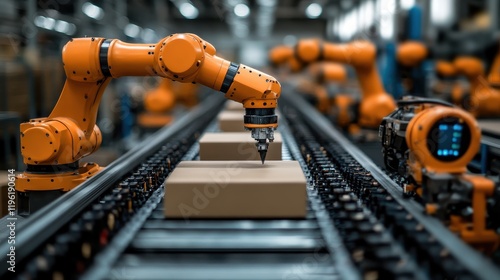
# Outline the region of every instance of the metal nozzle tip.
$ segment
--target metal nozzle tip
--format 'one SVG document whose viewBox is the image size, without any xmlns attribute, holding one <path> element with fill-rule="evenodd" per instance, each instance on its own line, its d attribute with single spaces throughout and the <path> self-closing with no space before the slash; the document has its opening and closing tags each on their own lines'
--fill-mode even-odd
<svg viewBox="0 0 500 280">
<path fill-rule="evenodd" d="M 260 157 L 262 162 L 262 164 L 264 164 L 267 152 L 266 150 L 260 150 L 259 153 L 260 153 Z"/>
</svg>

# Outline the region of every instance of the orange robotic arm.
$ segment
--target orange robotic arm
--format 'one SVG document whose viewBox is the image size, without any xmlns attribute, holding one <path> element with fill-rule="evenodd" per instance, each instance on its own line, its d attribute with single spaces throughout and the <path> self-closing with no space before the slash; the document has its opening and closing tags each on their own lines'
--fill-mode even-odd
<svg viewBox="0 0 500 280">
<path fill-rule="evenodd" d="M 331 105 L 330 98 L 328 91 L 325 85 L 329 82 L 337 82 L 341 83 L 345 82 L 347 78 L 347 74 L 345 68 L 340 64 L 332 62 L 322 62 L 320 63 L 311 64 L 308 68 L 310 74 L 315 82 L 315 84 L 309 85 L 301 85 L 302 88 L 310 87 L 310 93 L 314 95 L 316 99 L 317 103 L 316 105 L 319 111 L 325 114 L 329 113 Z M 308 92 L 305 89 L 304 92 Z"/>
<path fill-rule="evenodd" d="M 450 101 L 454 104 L 458 106 L 462 106 L 465 99 L 468 94 L 468 90 L 461 82 L 457 80 L 458 71 L 453 62 L 451 62 L 444 60 L 437 60 L 435 64 L 435 70 L 438 80 L 437 78 L 435 82 L 432 87 L 432 90 L 435 95 L 440 97 L 441 99 L 445 99 Z"/>
<path fill-rule="evenodd" d="M 418 65 L 427 57 L 428 53 L 427 47 L 423 43 L 415 41 L 407 41 L 409 42 L 404 42 L 398 45 L 397 50 L 396 57 L 398 62 L 402 65 L 406 67 L 414 67 Z"/>
<path fill-rule="evenodd" d="M 478 87 L 480 82 L 480 78 L 484 77 L 484 68 L 481 61 L 477 58 L 473 57 L 462 56 L 457 58 L 453 61 L 453 65 L 455 68 L 457 73 L 465 76 L 469 80 L 471 87 L 471 92 Z"/>
<path fill-rule="evenodd" d="M 500 49 L 499 49 L 496 55 L 492 65 L 490 71 L 488 75 L 488 82 L 496 87 L 500 86 Z"/>
<path fill-rule="evenodd" d="M 244 126 L 251 131 L 252 137 L 256 139 L 259 152 L 265 156 L 268 145 L 267 140 L 272 141 L 274 137 L 273 133 L 278 124 L 275 110 L 281 90 L 279 82 L 271 76 L 249 67 L 222 59 L 215 55 L 216 51 L 213 46 L 195 34 L 172 34 L 155 44 L 128 44 L 115 39 L 94 38 L 81 38 L 73 39 L 64 46 L 62 56 L 67 79 L 59 99 L 49 117 L 35 120 L 21 124 L 21 133 L 22 153 L 27 169 L 17 185 L 19 191 L 35 190 L 43 184 L 43 190 L 61 190 L 66 191 L 78 185 L 83 177 L 93 175 L 98 169 L 94 166 L 83 170 L 78 165 L 79 160 L 97 150 L 101 142 L 101 135 L 96 123 L 97 112 L 103 92 L 111 79 L 126 76 L 159 76 L 184 83 L 199 83 L 224 93 L 226 98 L 242 103 L 246 111 L 244 118 Z M 52 184 L 55 173 L 63 174 L 65 172 L 76 176 L 68 175 L 67 182 L 60 184 Z M 32 179 L 35 174 L 52 174 L 40 180 L 41 184 L 35 185 Z"/>
<path fill-rule="evenodd" d="M 454 64 L 458 73 L 466 76 L 470 83 L 470 99 L 467 105 L 466 109 L 472 113 L 475 117 L 485 117 L 500 116 L 500 92 L 491 86 L 489 82 L 484 77 L 484 67 L 479 59 L 472 57 L 460 57 L 454 60 Z"/>
<path fill-rule="evenodd" d="M 437 74 L 441 76 L 446 78 L 453 77 L 457 75 L 457 70 L 455 66 L 452 62 L 450 62 L 443 60 L 437 60 L 435 64 L 435 70 Z"/>
<path fill-rule="evenodd" d="M 292 48 L 288 46 L 284 45 L 278 45 L 270 50 L 269 53 L 269 60 L 273 65 L 278 66 L 287 63 L 290 58 L 293 57 L 294 53 Z"/>
<path fill-rule="evenodd" d="M 174 93 L 176 102 L 185 106 L 189 108 L 197 105 L 199 100 L 198 99 L 198 95 L 199 87 L 197 84 L 187 83 L 175 83 L 172 88 Z"/>
<path fill-rule="evenodd" d="M 332 62 L 323 62 L 321 63 L 313 64 L 309 66 L 309 71 L 312 76 L 318 83 L 335 82 L 344 83 L 347 79 L 347 75 L 345 67 L 338 63 Z"/>
<path fill-rule="evenodd" d="M 157 88 L 147 92 L 144 98 L 144 106 L 147 111 L 155 113 L 161 113 L 169 111 L 174 107 L 176 100 L 172 87 L 172 81 L 168 79 L 162 79 L 157 87 Z"/>
<path fill-rule="evenodd" d="M 288 67 L 292 72 L 297 72 L 303 69 L 304 66 L 302 64 L 294 55 L 294 50 L 290 46 L 280 45 L 273 48 L 269 51 L 269 61 L 274 67 L 278 67 L 284 65 Z"/>
<path fill-rule="evenodd" d="M 376 66 L 376 51 L 375 47 L 372 43 L 365 41 L 357 41 L 346 44 L 335 44 L 312 39 L 299 40 L 295 49 L 297 57 L 304 63 L 309 63 L 322 60 L 343 63 L 351 65 L 355 70 L 361 87 L 362 97 L 359 108 L 359 117 L 358 124 L 363 127 L 374 128 L 378 128 L 382 119 L 396 108 L 396 104 L 391 96 L 385 92 L 379 75 Z"/>
</svg>

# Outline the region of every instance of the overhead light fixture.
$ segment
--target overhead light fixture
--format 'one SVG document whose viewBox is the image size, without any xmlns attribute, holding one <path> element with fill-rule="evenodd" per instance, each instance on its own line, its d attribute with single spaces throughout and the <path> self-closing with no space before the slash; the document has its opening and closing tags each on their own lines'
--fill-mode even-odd
<svg viewBox="0 0 500 280">
<path fill-rule="evenodd" d="M 317 3 L 312 3 L 308 5 L 305 11 L 307 17 L 310 18 L 317 18 L 321 15 L 322 11 L 322 6 Z"/>
<path fill-rule="evenodd" d="M 140 36 L 142 29 L 142 28 L 137 25 L 130 23 L 125 26 L 124 31 L 125 35 L 132 38 L 137 38 Z"/>
<path fill-rule="evenodd" d="M 382 0 L 380 3 L 380 9 L 379 13 L 381 17 L 379 21 L 379 25 L 380 35 L 383 39 L 390 40 L 394 38 L 394 34 L 396 6 L 396 0 Z"/>
<path fill-rule="evenodd" d="M 44 28 L 45 28 L 45 21 L 46 17 L 42 16 L 36 16 L 34 20 L 34 24 L 39 27 Z"/>
<path fill-rule="evenodd" d="M 250 15 L 250 10 L 248 6 L 245 4 L 241 3 L 234 6 L 234 12 L 236 16 L 243 18 L 248 17 L 249 13 Z"/>
<path fill-rule="evenodd" d="M 250 31 L 248 26 L 244 24 L 238 24 L 233 27 L 234 32 L 237 37 L 243 38 L 249 35 L 249 31 Z"/>
<path fill-rule="evenodd" d="M 360 11 L 361 20 L 360 20 L 362 29 L 363 28 L 369 28 L 374 23 L 375 15 L 375 7 L 373 2 L 371 1 L 367 1 L 361 6 Z"/>
<path fill-rule="evenodd" d="M 84 14 L 91 18 L 98 20 L 100 20 L 104 18 L 104 10 L 101 8 L 89 2 L 85 2 L 82 6 L 82 10 Z"/>
<path fill-rule="evenodd" d="M 411 8 L 415 5 L 415 0 L 401 0 L 400 2 L 401 8 L 405 10 L 409 10 Z"/>
<path fill-rule="evenodd" d="M 273 7 L 277 6 L 277 2 L 279 1 L 276 0 L 259 0 L 257 1 L 258 5 L 268 7 Z"/>
<path fill-rule="evenodd" d="M 55 26 L 54 30 L 58 32 L 67 34 L 68 35 L 73 35 L 76 31 L 76 25 L 63 20 L 57 20 Z"/>
<path fill-rule="evenodd" d="M 57 22 L 56 20 L 55 29 L 54 27 L 55 31 L 57 31 L 62 33 L 66 33 L 68 31 L 69 27 L 69 23 L 65 21 L 59 20 Z"/>
<path fill-rule="evenodd" d="M 188 2 L 185 2 L 179 5 L 179 11 L 181 14 L 183 16 L 188 19 L 194 19 L 198 17 L 199 13 L 198 9 L 192 4 Z"/>
<path fill-rule="evenodd" d="M 49 30 L 53 30 L 67 35 L 71 35 L 75 34 L 77 29 L 75 24 L 62 20 L 57 20 L 53 18 L 39 15 L 35 17 L 34 22 L 35 26 Z"/>
<path fill-rule="evenodd" d="M 152 42 L 157 41 L 158 37 L 157 39 L 156 33 L 155 31 L 149 28 L 145 28 L 142 32 L 141 35 L 141 39 L 145 42 Z"/>
<path fill-rule="evenodd" d="M 56 24 L 56 20 L 52 18 L 43 16 L 37 16 L 34 21 L 35 25 L 42 28 L 49 30 L 53 30 Z"/>
<path fill-rule="evenodd" d="M 454 12 L 454 7 L 456 4 L 454 0 L 442 0 L 440 1 L 432 0 L 430 7 L 430 18 L 432 23 L 436 26 L 441 27 L 451 26 L 455 19 Z"/>
<path fill-rule="evenodd" d="M 289 34 L 289 35 L 284 36 L 283 40 L 283 44 L 287 45 L 288 46 L 292 46 L 296 45 L 296 44 L 298 40 L 296 36 L 292 35 Z"/>
<path fill-rule="evenodd" d="M 357 18 L 357 11 L 352 9 L 349 13 L 341 17 L 339 24 L 338 34 L 339 38 L 343 41 L 347 41 L 351 39 L 359 30 L 359 24 Z"/>
</svg>

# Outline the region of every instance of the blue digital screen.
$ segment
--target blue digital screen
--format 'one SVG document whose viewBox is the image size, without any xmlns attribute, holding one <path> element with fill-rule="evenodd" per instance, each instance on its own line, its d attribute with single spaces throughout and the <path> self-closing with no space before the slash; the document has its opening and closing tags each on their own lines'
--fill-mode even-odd
<svg viewBox="0 0 500 280">
<path fill-rule="evenodd" d="M 447 157 L 457 157 L 460 155 L 460 151 L 462 139 L 463 124 L 439 124 L 438 128 L 439 132 L 437 150 L 437 155 Z"/>
<path fill-rule="evenodd" d="M 430 152 L 438 159 L 444 161 L 454 161 L 462 157 L 466 153 L 469 148 L 471 137 L 470 129 L 464 121 L 455 117 L 448 117 L 442 119 L 434 124 L 428 134 L 427 145 Z"/>
</svg>

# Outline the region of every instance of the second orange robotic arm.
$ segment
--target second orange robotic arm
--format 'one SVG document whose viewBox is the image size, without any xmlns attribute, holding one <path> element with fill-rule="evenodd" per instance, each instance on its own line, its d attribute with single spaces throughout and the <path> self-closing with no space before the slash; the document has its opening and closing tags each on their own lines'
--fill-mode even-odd
<svg viewBox="0 0 500 280">
<path fill-rule="evenodd" d="M 360 103 L 358 124 L 363 127 L 376 128 L 379 126 L 382 119 L 396 108 L 396 104 L 391 96 L 385 92 L 376 65 L 376 48 L 372 43 L 365 41 L 357 41 L 346 44 L 335 44 L 312 39 L 300 40 L 295 49 L 296 55 L 302 62 L 307 63 L 324 60 L 348 64 L 355 69 L 361 89 L 362 99 Z"/>
<path fill-rule="evenodd" d="M 470 83 L 470 99 L 465 106 L 467 110 L 477 117 L 495 117 L 500 115 L 499 111 L 500 107 L 500 93 L 496 88 L 492 87 L 488 81 L 484 77 L 484 67 L 479 59 L 472 57 L 460 57 L 455 59 L 454 65 L 457 70 L 457 72 L 466 76 Z"/>
</svg>

